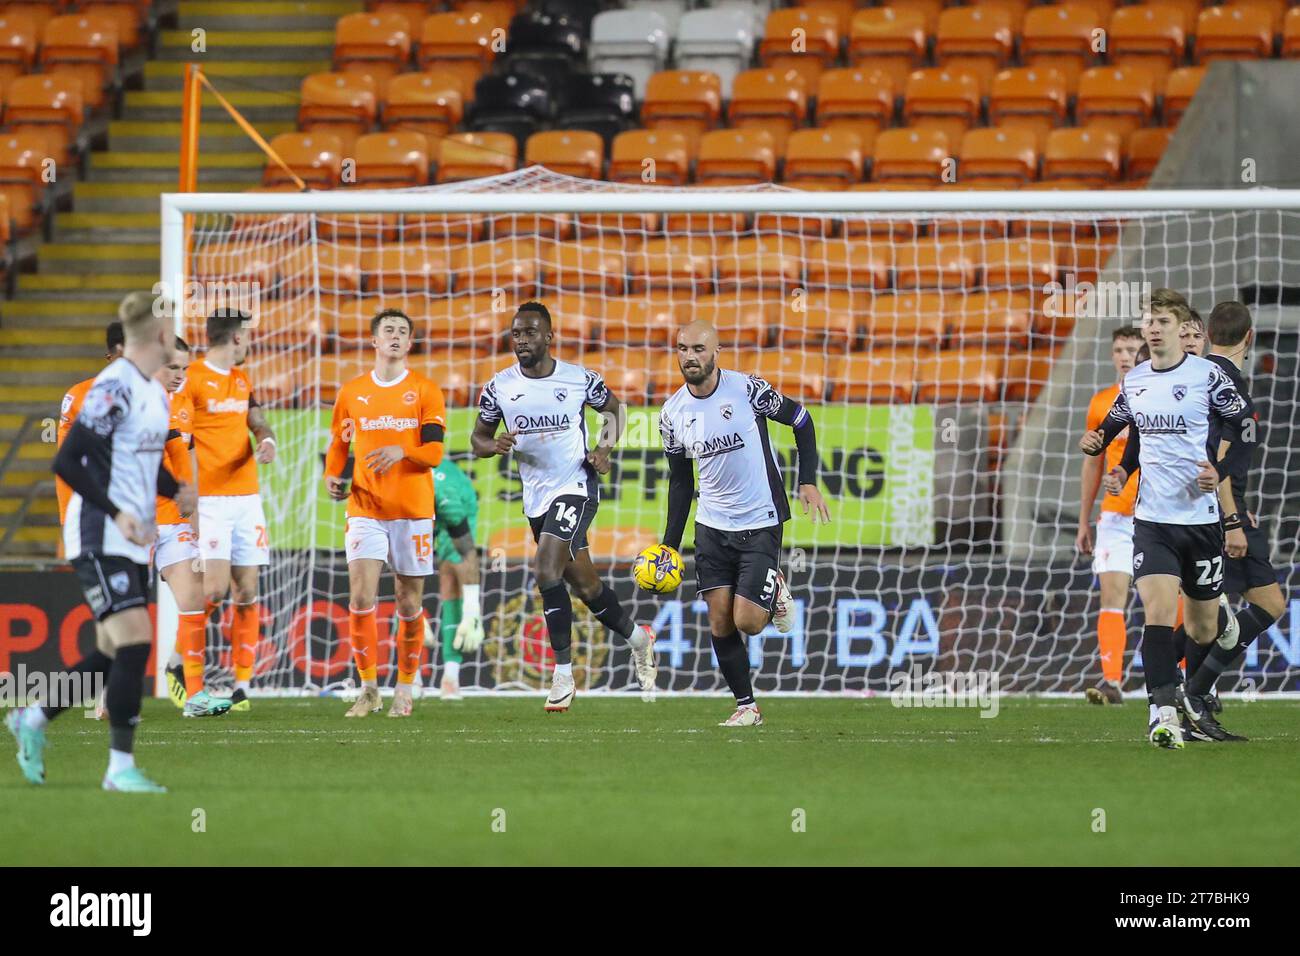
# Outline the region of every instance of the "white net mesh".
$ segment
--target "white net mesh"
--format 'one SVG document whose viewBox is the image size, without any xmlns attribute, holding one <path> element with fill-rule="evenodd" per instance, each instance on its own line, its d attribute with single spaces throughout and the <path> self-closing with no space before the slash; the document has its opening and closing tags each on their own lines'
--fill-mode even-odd
<svg viewBox="0 0 1300 956">
<path fill-rule="evenodd" d="M 1098 678 L 1095 579 L 1089 564 L 1074 553 L 1081 458 L 1075 449 L 1089 398 L 1115 378 L 1109 358 L 1111 328 L 1137 320 L 1143 294 L 1165 285 L 1179 290 L 1204 314 L 1220 299 L 1252 302 L 1261 332 L 1246 369 L 1262 418 L 1265 445 L 1251 505 L 1270 534 L 1275 565 L 1290 579 L 1297 539 L 1297 336 L 1277 290 L 1300 285 L 1300 216 L 1273 211 L 1052 214 L 583 214 L 505 216 L 474 213 L 473 194 L 673 191 L 574 179 L 535 167 L 503 176 L 430 188 L 466 194 L 465 214 L 207 214 L 194 216 L 189 274 L 202 285 L 255 281 L 256 333 L 248 371 L 279 435 L 279 461 L 261 472 L 275 558 L 263 581 L 265 619 L 254 686 L 264 690 L 328 689 L 354 676 L 349 654 L 342 507 L 327 500 L 319 485 L 331 401 L 340 384 L 373 367 L 367 322 L 381 307 L 401 307 L 415 320 L 417 343 L 409 364 L 441 384 L 449 403 L 448 450 L 476 486 L 487 644 L 460 672 L 467 688 L 540 687 L 550 653 L 529 566 L 532 546 L 512 461 L 469 456 L 477 394 L 490 375 L 513 362 L 504 332 L 518 303 L 538 298 L 554 315 L 558 356 L 598 370 L 631 410 L 591 534 L 593 559 L 660 641 L 662 689 L 723 690 L 712 660 L 703 605 L 695 600 L 688 528 L 686 584 L 666 600 L 634 590 L 627 570 L 632 556 L 662 534 L 668 486 L 656 410 L 682 382 L 670 347 L 675 328 L 704 317 L 720 329 L 723 366 L 758 374 L 809 408 L 817 425 L 823 487 L 835 521 L 817 530 L 798 512 L 786 529 L 786 574 L 800 609 L 792 635 L 762 634 L 750 643 L 757 691 L 882 691 L 899 670 L 995 670 L 1005 690 L 1075 692 Z M 633 679 L 627 655 L 575 600 L 575 677 L 588 689 L 624 690 Z M 1294 689 L 1300 668 L 1300 610 L 1294 607 L 1249 655 L 1240 676 L 1265 689 Z M 381 596 L 380 681 L 394 679 L 391 586 Z M 772 438 L 790 488 L 795 478 L 793 438 L 779 425 Z M 1133 659 L 1141 618 L 1129 613 L 1130 687 L 1141 683 Z M 203 305 L 191 308 L 186 332 L 200 342 Z M 430 579 L 426 605 L 437 628 L 437 584 Z M 426 684 L 440 665 L 435 651 L 422 667 Z"/>
</svg>

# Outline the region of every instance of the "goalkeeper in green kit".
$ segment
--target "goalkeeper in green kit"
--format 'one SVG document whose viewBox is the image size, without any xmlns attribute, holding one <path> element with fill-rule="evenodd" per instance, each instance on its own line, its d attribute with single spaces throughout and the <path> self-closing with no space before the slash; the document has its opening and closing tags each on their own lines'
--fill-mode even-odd
<svg viewBox="0 0 1300 956">
<path fill-rule="evenodd" d="M 435 517 L 434 530 L 440 590 L 440 621 L 444 668 L 440 688 L 442 700 L 461 700 L 459 670 L 465 654 L 475 654 L 484 640 L 480 599 L 480 570 L 475 538 L 478 504 L 477 495 L 471 481 L 449 457 L 445 457 L 433 471 L 435 483 Z M 426 645 L 431 647 L 435 644 L 432 631 L 426 624 Z"/>
</svg>

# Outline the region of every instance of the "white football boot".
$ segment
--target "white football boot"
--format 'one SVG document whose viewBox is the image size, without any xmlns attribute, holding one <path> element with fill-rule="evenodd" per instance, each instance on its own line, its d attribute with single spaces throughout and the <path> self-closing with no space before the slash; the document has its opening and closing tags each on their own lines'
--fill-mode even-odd
<svg viewBox="0 0 1300 956">
<path fill-rule="evenodd" d="M 575 696 L 576 686 L 572 676 L 555 673 L 550 691 L 544 708 L 547 713 L 566 712 L 569 708 Z"/>
</svg>

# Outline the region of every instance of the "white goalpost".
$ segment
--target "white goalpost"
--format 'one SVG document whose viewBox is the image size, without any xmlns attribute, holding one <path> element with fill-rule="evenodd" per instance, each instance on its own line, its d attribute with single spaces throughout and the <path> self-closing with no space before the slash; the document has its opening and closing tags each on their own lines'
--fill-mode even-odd
<svg viewBox="0 0 1300 956">
<path fill-rule="evenodd" d="M 499 176 L 416 189 L 163 195 L 160 292 L 176 303 L 177 332 L 202 349 L 205 313 L 232 304 L 253 316 L 254 342 L 247 370 L 278 434 L 278 461 L 259 470 L 274 559 L 262 577 L 263 624 L 254 691 L 293 694 L 339 691 L 351 676 L 342 505 L 327 501 L 320 484 L 331 402 L 339 385 L 372 366 L 367 321 L 383 306 L 404 308 L 417 327 L 411 366 L 440 383 L 448 400 L 447 452 L 474 482 L 487 642 L 460 670 L 465 689 L 507 693 L 544 687 L 549 657 L 514 463 L 468 455 L 479 390 L 492 373 L 514 362 L 504 333 L 518 304 L 539 299 L 554 315 L 556 355 L 600 371 L 629 413 L 591 534 L 593 560 L 660 642 L 660 691 L 708 693 L 723 689 L 695 594 L 689 530 L 685 585 L 668 597 L 635 590 L 629 560 L 662 533 L 668 481 L 657 425 L 658 407 L 681 383 L 671 346 L 675 328 L 702 317 L 720 329 L 723 366 L 759 374 L 809 408 L 817 427 L 822 483 L 834 521 L 816 529 L 796 509 L 784 535 L 786 573 L 799 609 L 793 633 L 755 636 L 749 648 L 758 693 L 887 693 L 900 673 L 993 671 L 1008 692 L 1077 693 L 1098 679 L 1095 576 L 1074 548 L 1081 457 L 1076 448 L 1089 398 L 1116 379 L 1109 357 L 1112 329 L 1136 322 L 1151 288 L 1177 288 L 1205 316 L 1219 300 L 1244 300 L 1256 317 L 1257 343 L 1244 370 L 1260 410 L 1264 449 L 1250 487 L 1285 587 L 1300 584 L 1300 191 L 809 191 L 769 185 L 685 189 L 580 180 L 534 167 Z M 1300 597 L 1220 686 L 1274 693 L 1300 690 Z M 574 676 L 585 691 L 634 692 L 629 656 L 575 600 Z M 381 593 L 380 684 L 394 681 L 391 591 Z M 1140 608 L 1131 598 L 1126 676 L 1140 687 Z M 771 436 L 788 488 L 795 478 L 794 440 L 782 425 Z M 228 670 L 229 634 L 210 631 L 208 664 L 218 682 Z M 175 606 L 160 592 L 158 661 L 171 651 Z M 443 665 L 441 647 L 429 652 L 420 673 L 427 688 Z M 437 632 L 438 579 L 429 578 L 425 606 Z"/>
</svg>

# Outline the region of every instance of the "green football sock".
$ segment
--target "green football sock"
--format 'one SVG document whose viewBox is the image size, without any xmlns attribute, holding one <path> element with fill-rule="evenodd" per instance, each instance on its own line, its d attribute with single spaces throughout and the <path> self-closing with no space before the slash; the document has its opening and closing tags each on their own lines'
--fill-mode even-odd
<svg viewBox="0 0 1300 956">
<path fill-rule="evenodd" d="M 462 663 L 463 655 L 454 648 L 453 644 L 458 626 L 462 618 L 462 598 L 443 600 L 440 615 L 440 625 L 444 656 L 444 662 Z"/>
</svg>

